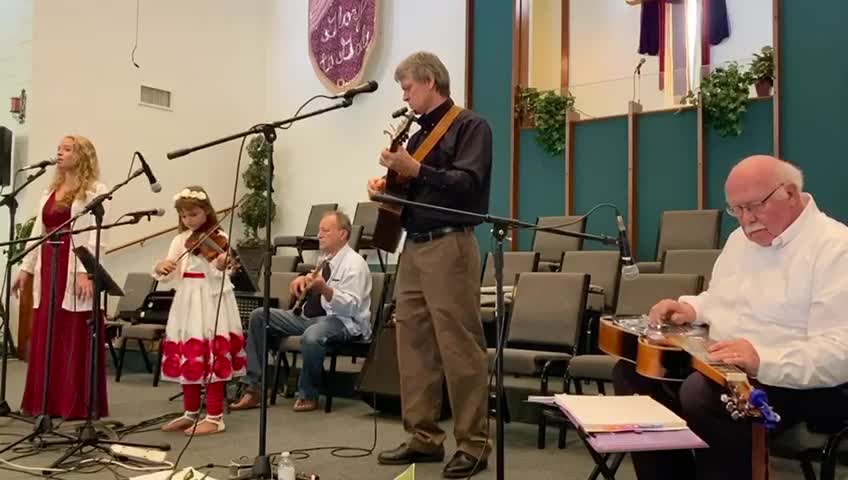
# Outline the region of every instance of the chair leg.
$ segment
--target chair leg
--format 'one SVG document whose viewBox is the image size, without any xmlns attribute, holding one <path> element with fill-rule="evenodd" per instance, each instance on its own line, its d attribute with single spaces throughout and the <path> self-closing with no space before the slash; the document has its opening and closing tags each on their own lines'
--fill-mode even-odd
<svg viewBox="0 0 848 480">
<path fill-rule="evenodd" d="M 164 339 L 159 337 L 158 342 L 157 357 L 155 365 L 155 369 L 153 373 L 153 386 L 158 387 L 161 375 L 161 367 L 163 352 L 163 347 Z"/>
<path fill-rule="evenodd" d="M 538 421 L 537 442 L 537 449 L 545 449 L 546 445 L 546 433 L 547 419 L 543 412 L 540 412 Z"/>
<path fill-rule="evenodd" d="M 566 445 L 567 437 L 567 426 L 564 422 L 559 428 L 558 439 L 558 449 L 565 449 Z"/>
<path fill-rule="evenodd" d="M 281 367 L 281 363 L 284 358 L 285 353 L 281 350 L 277 350 L 275 358 L 274 374 L 274 378 L 272 388 L 270 394 L 270 404 L 275 405 L 279 387 L 279 380 Z"/>
<path fill-rule="evenodd" d="M 378 259 L 382 273 L 386 273 L 386 269 L 383 258 L 382 259 L 381 251 L 378 247 L 377 249 L 375 249 L 377 253 Z"/>
<path fill-rule="evenodd" d="M 605 384 L 604 382 L 599 380 L 599 381 L 596 382 L 598 390 L 601 395 L 606 395 L 605 388 Z"/>
<path fill-rule="evenodd" d="M 336 370 L 336 365 L 337 359 L 336 355 L 331 355 L 330 364 L 330 369 L 326 377 L 326 381 L 324 382 L 325 388 L 325 413 L 330 413 L 332 410 L 333 388 L 335 378 Z"/>
<path fill-rule="evenodd" d="M 122 339 L 121 347 L 120 347 L 118 359 L 116 367 L 116 372 L 115 381 L 120 382 L 121 375 L 125 357 L 126 349 L 126 344 L 130 340 L 126 337 Z"/>
<path fill-rule="evenodd" d="M 146 370 L 150 373 L 152 373 L 152 366 L 146 350 L 143 343 L 143 339 L 136 339 L 145 365 Z"/>
<path fill-rule="evenodd" d="M 117 365 L 117 359 L 118 361 L 117 354 L 113 342 L 113 337 L 107 332 L 106 336 L 106 340 L 109 351 L 113 363 L 113 367 Z"/>
<path fill-rule="evenodd" d="M 297 361 L 297 352 L 292 352 L 292 362 L 290 367 L 286 367 L 285 372 L 284 378 L 286 383 L 285 398 L 294 398 L 297 389 L 296 387 L 298 378 L 296 377 L 294 378 L 295 384 L 293 388 L 289 388 L 290 386 L 289 384 L 292 378 L 291 373 L 296 369 Z M 287 359 L 288 358 L 284 357 L 284 361 L 287 366 Z"/>
</svg>

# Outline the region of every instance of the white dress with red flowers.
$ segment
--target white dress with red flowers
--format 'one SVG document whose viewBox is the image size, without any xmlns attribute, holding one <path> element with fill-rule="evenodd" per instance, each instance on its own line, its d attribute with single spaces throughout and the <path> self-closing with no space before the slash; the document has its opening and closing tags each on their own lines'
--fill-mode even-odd
<svg viewBox="0 0 848 480">
<path fill-rule="evenodd" d="M 176 291 L 166 327 L 166 338 L 163 345 L 162 378 L 184 384 L 203 384 L 230 380 L 234 377 L 244 375 L 246 364 L 243 330 L 231 281 L 226 277 L 223 293 L 219 295 L 222 277 L 225 273 L 218 270 L 203 257 L 188 253 L 179 263 L 176 270 L 167 276 L 153 275 L 162 283 L 174 281 Z M 185 250 L 185 241 L 192 232 L 188 231 L 177 235 L 173 241 L 167 259 L 176 260 Z M 220 297 L 220 313 L 215 321 Z"/>
</svg>

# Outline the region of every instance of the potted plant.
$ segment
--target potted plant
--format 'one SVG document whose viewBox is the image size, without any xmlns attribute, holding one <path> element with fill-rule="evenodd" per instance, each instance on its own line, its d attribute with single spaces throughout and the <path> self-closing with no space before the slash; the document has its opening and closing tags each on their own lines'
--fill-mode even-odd
<svg viewBox="0 0 848 480">
<path fill-rule="evenodd" d="M 268 162 L 271 152 L 271 148 L 262 135 L 257 135 L 251 139 L 247 146 L 247 152 L 251 160 L 242 177 L 248 192 L 238 210 L 238 215 L 244 226 L 244 237 L 238 240 L 237 245 L 242 263 L 252 277 L 256 279 L 261 268 L 264 253 L 267 248 L 264 238 L 259 238 L 259 230 L 265 226 L 267 211 L 267 194 L 266 189 L 268 170 Z M 276 206 L 272 197 L 271 202 L 271 219 L 275 218 Z"/>
<path fill-rule="evenodd" d="M 536 140 L 543 150 L 550 154 L 555 156 L 563 153 L 566 139 L 565 124 L 568 111 L 572 109 L 576 98 L 569 93 L 561 94 L 557 91 L 553 90 L 541 92 L 534 88 L 523 88 L 519 93 L 519 97 L 515 107 L 524 125 L 531 119 L 537 131 Z"/>
<path fill-rule="evenodd" d="M 755 53 L 754 58 L 750 65 L 750 70 L 755 82 L 755 88 L 758 96 L 770 96 L 774 81 L 773 47 L 769 46 L 764 46 L 759 54 Z"/>
<path fill-rule="evenodd" d="M 734 62 L 724 67 L 718 67 L 701 81 L 699 92 L 700 101 L 704 111 L 706 123 L 716 129 L 722 137 L 741 135 L 743 115 L 747 108 L 747 101 L 753 77 L 751 73 L 740 68 L 738 64 Z"/>
</svg>

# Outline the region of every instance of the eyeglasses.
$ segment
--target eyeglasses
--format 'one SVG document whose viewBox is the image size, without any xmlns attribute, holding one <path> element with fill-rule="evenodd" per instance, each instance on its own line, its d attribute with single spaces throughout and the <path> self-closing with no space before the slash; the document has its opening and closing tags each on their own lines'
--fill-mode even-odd
<svg viewBox="0 0 848 480">
<path fill-rule="evenodd" d="M 741 217 L 744 211 L 746 211 L 752 215 L 756 215 L 762 211 L 768 201 L 779 189 L 786 184 L 781 183 L 764 198 L 762 201 L 749 203 L 745 205 L 738 205 L 734 206 L 728 205 L 726 208 L 727 213 L 732 216 L 737 218 Z"/>
</svg>

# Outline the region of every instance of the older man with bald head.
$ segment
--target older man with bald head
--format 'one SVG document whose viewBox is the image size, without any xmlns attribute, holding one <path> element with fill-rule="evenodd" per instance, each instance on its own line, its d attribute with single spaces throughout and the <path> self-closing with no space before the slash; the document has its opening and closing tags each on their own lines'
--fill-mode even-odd
<svg viewBox="0 0 848 480">
<path fill-rule="evenodd" d="M 752 156 L 741 161 L 732 169 L 724 186 L 728 213 L 737 219 L 740 227 L 731 234 L 714 267 L 709 289 L 699 295 L 659 301 L 650 311 L 651 323 L 708 324 L 711 338 L 718 341 L 709 348 L 711 359 L 740 366 L 768 395 L 771 406 L 782 416 L 780 429 L 805 421 L 823 428 L 840 426 L 839 420 L 848 418 L 848 399 L 841 387 L 848 379 L 848 228 L 820 211 L 811 195 L 803 191 L 803 172 L 787 162 L 768 156 Z M 639 479 L 747 479 L 751 477 L 751 431 L 748 423 L 732 421 L 720 400 L 721 388 L 699 373 L 694 373 L 678 386 L 639 377 L 630 363 L 618 362 L 613 380 L 618 394 L 649 394 L 682 415 L 692 430 L 711 446 L 705 450 L 633 454 L 634 466 Z"/>
</svg>

